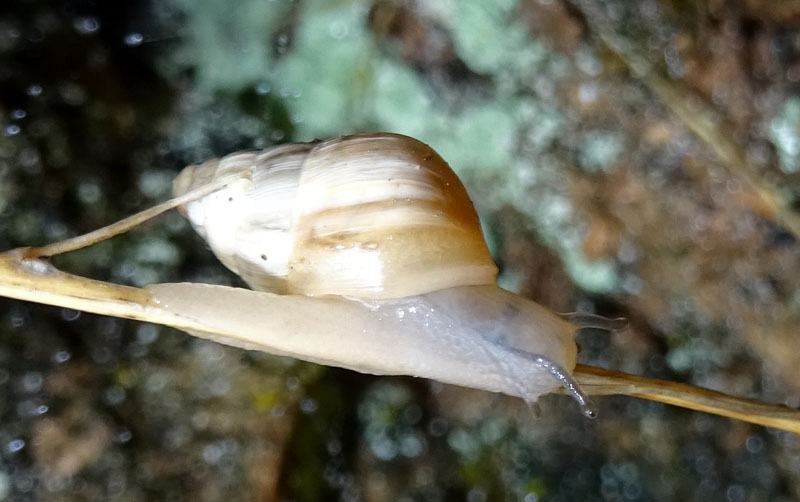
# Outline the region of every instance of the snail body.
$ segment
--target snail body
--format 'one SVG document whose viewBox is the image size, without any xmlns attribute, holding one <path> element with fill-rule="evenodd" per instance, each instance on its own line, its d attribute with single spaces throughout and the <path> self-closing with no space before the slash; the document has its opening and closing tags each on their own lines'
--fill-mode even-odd
<svg viewBox="0 0 800 502">
<path fill-rule="evenodd" d="M 216 178 L 242 172 L 242 177 L 223 188 L 181 207 L 184 214 L 220 260 L 257 292 L 219 286 L 178 284 L 150 286 L 150 292 L 162 308 L 173 308 L 212 327 L 216 316 L 237 319 L 240 324 L 220 341 L 376 374 L 408 374 L 518 396 L 530 401 L 564 386 L 581 404 L 587 416 L 595 414 L 570 374 L 576 363 L 575 324 L 536 303 L 499 288 L 494 281 L 497 271 L 484 241 L 476 213 L 464 187 L 448 165 L 429 146 L 403 135 L 381 133 L 352 135 L 321 142 L 284 145 L 263 151 L 243 152 L 185 168 L 173 183 L 176 197 L 202 186 Z M 208 332 L 225 333 L 221 327 Z"/>
</svg>

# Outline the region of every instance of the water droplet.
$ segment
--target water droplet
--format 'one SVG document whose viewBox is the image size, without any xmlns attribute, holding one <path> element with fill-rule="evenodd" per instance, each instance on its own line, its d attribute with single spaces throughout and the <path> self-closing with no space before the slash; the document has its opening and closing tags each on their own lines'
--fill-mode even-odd
<svg viewBox="0 0 800 502">
<path fill-rule="evenodd" d="M 28 95 L 33 96 L 40 96 L 43 90 L 41 86 L 37 85 L 32 85 L 28 87 L 26 91 Z"/>
<path fill-rule="evenodd" d="M 289 42 L 289 37 L 286 33 L 282 33 L 277 36 L 275 41 L 276 45 L 276 50 L 278 54 L 283 54 L 288 50 Z"/>
<path fill-rule="evenodd" d="M 7 443 L 7 450 L 10 452 L 16 452 L 22 449 L 25 445 L 25 441 L 21 439 L 16 439 Z"/>
<path fill-rule="evenodd" d="M 31 393 L 35 393 L 40 391 L 42 387 L 43 383 L 43 377 L 41 373 L 32 371 L 25 374 L 22 378 L 21 387 L 24 392 Z"/>
<path fill-rule="evenodd" d="M 764 443 L 760 437 L 756 436 L 750 436 L 746 441 L 746 448 L 749 453 L 758 453 L 762 450 Z"/>
<path fill-rule="evenodd" d="M 448 422 L 442 418 L 438 417 L 431 420 L 428 426 L 428 431 L 431 436 L 436 437 L 441 437 L 447 432 L 448 428 Z"/>
<path fill-rule="evenodd" d="M 100 187 L 95 183 L 91 181 L 86 181 L 78 184 L 78 197 L 82 203 L 89 205 L 95 203 L 99 200 L 101 193 Z"/>
<path fill-rule="evenodd" d="M 120 404 L 125 400 L 126 396 L 126 392 L 121 387 L 117 386 L 113 386 L 105 390 L 104 395 L 106 403 L 112 406 L 116 406 Z"/>
<path fill-rule="evenodd" d="M 597 409 L 593 402 L 589 401 L 585 403 L 581 404 L 581 409 L 584 415 L 588 418 L 592 419 L 596 418 L 598 414 Z"/>
<path fill-rule="evenodd" d="M 310 398 L 306 398 L 300 401 L 300 408 L 302 412 L 306 414 L 310 414 L 317 410 L 318 405 L 315 399 Z"/>
<path fill-rule="evenodd" d="M 349 31 L 347 25 L 340 21 L 338 21 L 330 24 L 328 31 L 331 37 L 337 40 L 341 40 L 346 37 Z"/>
<path fill-rule="evenodd" d="M 25 110 L 19 109 L 14 109 L 11 114 L 13 118 L 18 120 L 24 118 L 27 114 Z"/>
<path fill-rule="evenodd" d="M 147 345 L 153 343 L 158 337 L 158 329 L 155 325 L 151 324 L 143 324 L 137 328 L 136 335 L 136 340 L 138 344 Z"/>
<path fill-rule="evenodd" d="M 292 376 L 290 376 L 286 378 L 284 383 L 287 390 L 292 391 L 293 391 L 299 388 L 300 384 L 300 380 L 296 377 Z"/>
<path fill-rule="evenodd" d="M 209 464 L 213 465 L 219 462 L 222 457 L 224 453 L 223 449 L 220 445 L 216 444 L 211 444 L 204 447 L 202 455 L 204 460 Z"/>
<path fill-rule="evenodd" d="M 76 19 L 73 24 L 73 26 L 79 33 L 84 34 L 89 34 L 94 32 L 99 29 L 100 25 L 97 19 L 92 17 L 82 17 Z"/>
<path fill-rule="evenodd" d="M 81 312 L 77 310 L 66 308 L 61 309 L 61 317 L 66 321 L 72 321 L 76 320 L 81 316 Z"/>
<path fill-rule="evenodd" d="M 139 33 L 129 33 L 124 38 L 124 44 L 130 46 L 136 46 L 140 45 L 143 41 L 143 36 Z"/>
<path fill-rule="evenodd" d="M 66 104 L 74 106 L 78 106 L 84 104 L 87 99 L 87 94 L 83 87 L 74 83 L 69 82 L 62 84 L 59 88 L 60 95 Z"/>
<path fill-rule="evenodd" d="M 597 100 L 598 88 L 597 84 L 591 82 L 589 83 L 584 83 L 579 86 L 578 93 L 578 99 L 581 103 L 586 104 L 590 104 Z"/>
<path fill-rule="evenodd" d="M 6 136 L 12 136 L 18 134 L 21 130 L 19 126 L 13 124 L 8 126 L 3 130 L 3 135 Z"/>
</svg>

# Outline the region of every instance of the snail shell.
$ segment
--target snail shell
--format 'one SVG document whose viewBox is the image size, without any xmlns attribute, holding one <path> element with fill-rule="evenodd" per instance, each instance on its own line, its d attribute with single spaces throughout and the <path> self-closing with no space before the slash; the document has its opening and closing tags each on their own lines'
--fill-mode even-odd
<svg viewBox="0 0 800 502">
<path fill-rule="evenodd" d="M 372 373 L 414 375 L 519 396 L 531 402 L 563 385 L 580 402 L 588 416 L 595 414 L 570 374 L 576 361 L 575 325 L 543 307 L 495 286 L 497 269 L 484 242 L 477 216 L 463 185 L 443 159 L 426 144 L 394 133 L 355 134 L 321 142 L 285 145 L 262 151 L 241 152 L 185 168 L 173 183 L 176 196 L 201 187 L 217 177 L 241 172 L 243 177 L 209 195 L 184 205 L 182 211 L 222 263 L 262 294 L 215 286 L 197 287 L 166 285 L 150 289 L 156 300 L 165 308 L 180 306 L 180 311 L 213 327 L 217 316 L 229 316 L 237 327 L 224 342 Z M 222 326 L 207 331 L 224 334 Z"/>
<path fill-rule="evenodd" d="M 457 286 L 493 284 L 497 271 L 482 237 L 478 218 L 461 182 L 441 157 L 427 145 L 408 137 L 392 134 L 360 134 L 317 143 L 293 144 L 259 152 L 242 152 L 186 168 L 174 182 L 176 196 L 204 184 L 212 177 L 238 170 L 253 169 L 253 174 L 204 199 L 186 205 L 188 219 L 222 262 L 255 289 L 290 294 L 352 296 L 362 298 L 397 298 Z"/>
</svg>

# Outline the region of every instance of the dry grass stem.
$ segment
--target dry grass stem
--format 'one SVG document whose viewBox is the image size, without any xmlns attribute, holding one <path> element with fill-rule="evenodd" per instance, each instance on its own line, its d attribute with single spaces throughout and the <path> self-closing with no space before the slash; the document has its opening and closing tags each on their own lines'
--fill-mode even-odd
<svg viewBox="0 0 800 502">
<path fill-rule="evenodd" d="M 46 258 L 77 250 L 126 232 L 137 226 L 170 210 L 209 194 L 246 175 L 242 173 L 237 173 L 225 176 L 221 176 L 209 182 L 198 188 L 125 218 L 91 232 L 51 244 L 39 247 L 28 247 L 21 250 L 22 258 L 29 259 Z"/>
<path fill-rule="evenodd" d="M 610 395 L 614 394 L 632 396 L 736 419 L 755 424 L 781 429 L 800 434 L 800 410 L 790 408 L 786 406 L 766 403 L 760 401 L 732 396 L 722 393 L 685 384 L 643 377 L 586 365 L 578 365 L 574 372 L 575 377 L 587 393 L 594 395 Z"/>
<path fill-rule="evenodd" d="M 0 254 L 0 296 L 41 303 L 94 313 L 161 324 L 196 333 L 207 331 L 207 326 L 193 324 L 190 319 L 161 308 L 154 303 L 146 290 L 94 280 L 61 272 L 44 260 L 24 259 L 25 248 Z M 800 434 L 800 411 L 781 406 L 730 396 L 684 384 L 650 379 L 579 364 L 575 371 L 576 378 L 588 393 L 596 395 L 621 394 L 648 399 L 782 429 Z"/>
<path fill-rule="evenodd" d="M 763 179 L 757 168 L 749 161 L 745 152 L 723 132 L 719 125 L 720 121 L 710 107 L 698 99 L 693 99 L 677 85 L 658 74 L 651 63 L 638 52 L 629 41 L 615 31 L 611 23 L 594 0 L 573 0 L 574 4 L 581 10 L 591 29 L 623 62 L 634 76 L 640 81 L 699 138 L 711 148 L 727 170 L 758 196 L 770 214 L 796 238 L 800 239 L 800 217 L 777 193 L 776 188 Z"/>
</svg>

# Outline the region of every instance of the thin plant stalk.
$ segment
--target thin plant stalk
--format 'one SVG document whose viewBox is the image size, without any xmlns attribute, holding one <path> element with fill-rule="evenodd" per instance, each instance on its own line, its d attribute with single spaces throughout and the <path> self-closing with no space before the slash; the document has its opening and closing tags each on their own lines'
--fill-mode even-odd
<svg viewBox="0 0 800 502">
<path fill-rule="evenodd" d="M 778 195 L 778 189 L 761 176 L 758 169 L 751 163 L 743 149 L 722 130 L 719 119 L 703 101 L 690 96 L 677 85 L 660 75 L 649 61 L 638 52 L 628 40 L 614 29 L 611 22 L 601 9 L 602 2 L 594 0 L 571 0 L 583 13 L 591 29 L 597 36 L 628 68 L 633 76 L 641 82 L 702 141 L 712 150 L 729 173 L 738 179 L 756 195 L 771 216 L 782 225 L 796 238 L 800 239 L 800 215 L 790 207 L 789 202 Z"/>
<path fill-rule="evenodd" d="M 24 258 L 24 248 L 0 254 L 0 296 L 74 309 L 87 312 L 167 325 L 213 339 L 219 338 L 208 332 L 208 326 L 164 308 L 154 302 L 148 290 L 90 279 L 62 272 L 44 260 Z M 785 430 L 800 434 L 800 411 L 783 406 L 740 398 L 684 384 L 641 377 L 590 366 L 578 365 L 573 374 L 587 393 L 596 395 L 621 394 L 652 400 Z M 247 346 L 249 340 L 232 340 L 230 332 L 222 336 L 231 345 Z"/>
<path fill-rule="evenodd" d="M 681 383 L 643 377 L 597 367 L 578 364 L 574 371 L 574 376 L 586 393 L 593 395 L 626 395 L 709 413 L 788 431 L 800 434 L 800 411 L 786 406 L 767 403 L 756 400 L 738 397 Z"/>
<path fill-rule="evenodd" d="M 44 246 L 21 248 L 21 258 L 30 259 L 47 258 L 86 247 L 126 232 L 137 226 L 170 210 L 209 194 L 226 186 L 233 181 L 249 176 L 249 172 L 239 173 L 219 177 L 197 188 L 152 207 L 91 232 Z"/>
</svg>

